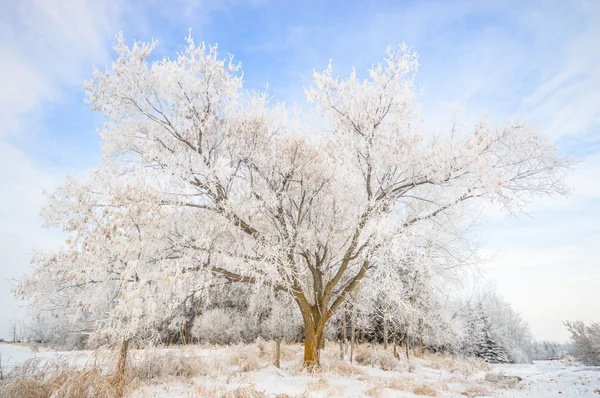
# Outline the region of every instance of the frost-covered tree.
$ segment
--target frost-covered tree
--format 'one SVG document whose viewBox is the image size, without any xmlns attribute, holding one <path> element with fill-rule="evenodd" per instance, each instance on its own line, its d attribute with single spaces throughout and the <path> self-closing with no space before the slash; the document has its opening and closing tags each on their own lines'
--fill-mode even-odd
<svg viewBox="0 0 600 398">
<path fill-rule="evenodd" d="M 600 365 L 600 323 L 596 323 L 592 322 L 588 324 L 582 321 L 575 321 L 573 322 L 566 322 L 564 323 L 571 335 L 571 339 L 573 342 L 575 354 L 577 355 L 578 359 L 584 363 L 592 365 Z"/>
<path fill-rule="evenodd" d="M 303 119 L 262 93 L 241 94 L 242 78 L 239 64 L 218 58 L 217 48 L 197 45 L 189 37 L 186 49 L 175 58 L 148 62 L 156 43 L 136 43 L 129 48 L 121 36 L 115 46 L 118 57 L 109 70 L 96 72 L 85 85 L 88 102 L 107 119 L 101 131 L 103 164 L 83 179 L 70 178 L 49 197 L 43 215 L 47 226 L 63 228 L 70 235 L 60 251 L 36 258 L 33 273 L 16 291 L 38 304 L 62 289 L 69 292 L 69 308 L 74 319 L 86 313 L 97 320 L 100 332 L 122 337 L 151 334 L 162 321 L 217 278 L 264 287 L 288 296 L 297 305 L 303 321 L 305 366 L 319 365 L 319 348 L 326 326 L 349 295 L 371 274 L 369 289 L 388 292 L 395 303 L 405 297 L 393 297 L 398 277 L 397 267 L 418 247 L 424 249 L 442 233 L 464 234 L 466 221 L 485 203 L 493 203 L 513 215 L 536 196 L 568 193 L 563 179 L 570 164 L 539 136 L 536 127 L 519 122 L 494 127 L 482 120 L 471 131 L 454 129 L 440 134 L 427 133 L 419 126 L 412 79 L 419 62 L 405 45 L 397 51 L 389 50 L 383 63 L 375 64 L 364 81 L 353 71 L 348 78 L 334 77 L 331 65 L 322 73 L 314 72 L 314 85 L 305 92 L 316 115 Z"/>
<path fill-rule="evenodd" d="M 492 332 L 490 323 L 485 317 L 482 333 L 480 340 L 475 343 L 475 356 L 489 363 L 506 363 L 510 362 L 505 349 L 499 341 L 495 337 Z"/>
<path fill-rule="evenodd" d="M 535 341 L 532 345 L 532 360 L 551 360 L 560 359 L 566 357 L 570 352 L 574 351 L 570 344 L 564 343 L 560 343 L 553 341 Z"/>
<path fill-rule="evenodd" d="M 458 326 L 457 333 L 462 336 L 462 344 L 459 351 L 466 355 L 482 357 L 481 351 L 489 351 L 489 345 L 500 347 L 507 360 L 513 363 L 530 363 L 533 353 L 533 343 L 528 324 L 524 321 L 519 313 L 513 310 L 511 306 L 493 291 L 487 291 L 471 297 L 462 310 L 460 317 L 462 325 Z"/>
</svg>

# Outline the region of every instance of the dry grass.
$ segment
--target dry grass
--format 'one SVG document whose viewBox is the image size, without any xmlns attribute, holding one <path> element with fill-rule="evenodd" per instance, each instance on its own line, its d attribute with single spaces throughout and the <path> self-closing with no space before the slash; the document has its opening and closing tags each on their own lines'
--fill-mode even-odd
<svg viewBox="0 0 600 398">
<path fill-rule="evenodd" d="M 401 377 L 395 377 L 390 379 L 386 380 L 386 387 L 395 390 L 403 391 L 407 391 L 411 388 L 412 382 L 413 382 L 411 378 Z"/>
<path fill-rule="evenodd" d="M 186 380 L 199 376 L 207 375 L 211 366 L 199 357 L 190 357 L 183 355 L 179 352 L 161 352 L 154 350 L 146 350 L 141 353 L 133 356 L 129 363 L 130 365 L 127 370 L 127 376 L 130 381 L 151 382 L 158 382 L 171 377 L 182 378 Z"/>
<path fill-rule="evenodd" d="M 415 363 L 419 366 L 439 370 L 443 370 L 462 375 L 467 378 L 481 372 L 489 371 L 490 369 L 488 364 L 478 359 L 474 358 L 454 356 L 446 356 L 438 354 L 426 353 L 419 358 L 411 359 L 411 364 Z"/>
<path fill-rule="evenodd" d="M 253 386 L 249 386 L 239 387 L 235 389 L 231 390 L 226 388 L 222 386 L 212 388 L 204 386 L 198 386 L 196 389 L 196 394 L 200 397 L 204 397 L 235 398 L 264 398 L 268 397 L 262 392 L 256 390 Z"/>
<path fill-rule="evenodd" d="M 102 373 L 99 368 L 90 366 L 80 370 L 72 368 L 64 362 L 48 361 L 34 358 L 24 362 L 7 374 L 5 379 L 0 386 L 0 396 L 4 398 L 46 398 L 50 397 L 73 398 L 87 397 L 108 398 L 117 397 L 116 383 L 113 378 Z"/>
<path fill-rule="evenodd" d="M 382 396 L 384 390 L 382 386 L 376 386 L 366 390 L 364 393 L 366 396 L 378 398 Z"/>
<path fill-rule="evenodd" d="M 258 391 L 253 387 L 249 386 L 247 387 L 241 387 L 234 390 L 228 391 L 220 396 L 223 398 L 264 398 L 268 397 L 263 393 Z"/>
<path fill-rule="evenodd" d="M 490 393 L 486 388 L 480 385 L 476 384 L 469 386 L 462 392 L 461 391 L 461 395 L 466 396 L 471 398 L 475 397 L 479 397 L 488 396 Z"/>
<path fill-rule="evenodd" d="M 377 367 L 383 370 L 390 371 L 398 369 L 399 362 L 390 352 L 379 349 L 375 349 L 364 346 L 359 346 L 356 350 L 354 358 L 356 362 L 362 365 Z"/>
<path fill-rule="evenodd" d="M 240 372 L 250 372 L 256 370 L 260 368 L 261 359 L 268 355 L 266 349 L 263 351 L 255 345 L 250 345 L 234 351 L 234 353 L 229 356 L 228 364 L 234 366 L 238 366 Z"/>
<path fill-rule="evenodd" d="M 357 366 L 341 360 L 337 359 L 338 360 L 325 360 L 320 369 L 321 372 L 329 372 L 334 373 L 338 375 L 351 377 L 357 375 L 366 375 L 365 371 Z"/>
<path fill-rule="evenodd" d="M 419 385 L 421 386 L 414 387 L 412 391 L 415 395 L 427 396 L 436 397 L 438 393 L 437 390 L 432 387 L 428 385 Z"/>
<path fill-rule="evenodd" d="M 329 389 L 330 385 L 327 379 L 322 376 L 319 377 L 319 378 L 313 381 L 308 384 L 304 393 L 307 396 L 314 395 L 313 393 L 317 391 L 320 391 Z"/>
</svg>

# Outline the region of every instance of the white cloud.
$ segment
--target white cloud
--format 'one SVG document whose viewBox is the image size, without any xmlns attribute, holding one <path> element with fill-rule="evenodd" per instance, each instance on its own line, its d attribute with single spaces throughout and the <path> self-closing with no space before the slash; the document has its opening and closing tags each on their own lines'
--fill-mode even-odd
<svg viewBox="0 0 600 398">
<path fill-rule="evenodd" d="M 25 154 L 7 143 L 0 141 L 0 183 L 2 187 L 0 197 L 0 251 L 1 255 L 0 266 L 0 301 L 2 305 L 0 309 L 0 336 L 8 336 L 10 322 L 21 316 L 17 311 L 19 305 L 12 296 L 11 289 L 14 279 L 21 277 L 27 268 L 34 249 L 46 250 L 58 247 L 59 243 L 59 233 L 47 231 L 41 228 L 41 220 L 38 215 L 44 200 L 42 190 L 52 190 L 62 176 L 47 173 L 35 168 Z"/>
<path fill-rule="evenodd" d="M 20 117 L 27 113 L 32 111 L 39 102 L 50 97 L 53 93 L 53 89 L 41 73 L 31 66 L 17 53 L 12 49 L 0 43 L 0 58 L 2 61 L 0 64 L 0 86 L 2 90 L 0 97 L 0 137 L 6 135 L 10 132 L 15 132 L 19 127 L 18 121 Z"/>
<path fill-rule="evenodd" d="M 92 64 L 105 61 L 110 51 L 109 45 L 118 23 L 119 9 L 111 2 L 84 0 L 63 1 L 59 0 L 31 0 L 4 4 L 0 17 L 0 99 L 0 303 L 0 336 L 8 336 L 9 323 L 17 317 L 17 303 L 12 297 L 10 280 L 21 276 L 26 272 L 33 249 L 55 249 L 60 242 L 59 233 L 43 230 L 38 215 L 44 201 L 41 189 L 51 190 L 64 176 L 64 170 L 48 171 L 40 168 L 22 151 L 6 141 L 20 135 L 35 136 L 21 127 L 23 119 L 35 118 L 38 109 L 61 95 L 65 88 L 80 84 L 84 76 L 89 75 Z"/>
</svg>

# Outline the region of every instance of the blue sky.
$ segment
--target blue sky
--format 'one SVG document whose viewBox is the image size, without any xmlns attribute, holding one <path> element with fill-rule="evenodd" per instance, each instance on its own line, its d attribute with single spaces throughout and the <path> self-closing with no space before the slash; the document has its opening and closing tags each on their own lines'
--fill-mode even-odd
<svg viewBox="0 0 600 398">
<path fill-rule="evenodd" d="M 33 249 L 49 250 L 60 244 L 60 233 L 41 229 L 38 213 L 43 202 L 42 189 L 54 189 L 68 173 L 80 175 L 100 163 L 99 139 L 94 131 L 103 121 L 83 103 L 82 81 L 90 77 L 94 65 L 102 69 L 114 57 L 110 45 L 119 30 L 130 40 L 159 40 L 156 57 L 171 56 L 182 49 L 190 27 L 196 40 L 219 44 L 221 54 L 232 53 L 243 66 L 247 89 L 263 89 L 268 82 L 270 92 L 286 102 L 304 104 L 303 88 L 310 85 L 312 69 L 323 70 L 332 58 L 335 73 L 347 74 L 354 66 L 360 74 L 382 58 L 386 46 L 405 42 L 420 54 L 421 65 L 416 81 L 424 92 L 419 98 L 423 115 L 433 129 L 447 128 L 451 111 L 459 110 L 470 123 L 487 113 L 489 120 L 503 122 L 519 116 L 539 125 L 543 134 L 565 154 L 582 161 L 569 179 L 575 192 L 569 199 L 543 200 L 527 209 L 532 216 L 508 220 L 492 212 L 480 233 L 483 250 L 492 259 L 484 268 L 502 293 L 530 321 L 535 337 L 547 339 L 566 339 L 561 320 L 600 318 L 600 248 L 600 87 L 600 2 L 594 1 L 272 1 L 266 0 L 194 1 L 2 0 L 0 19 L 0 278 L 0 336 L 7 335 L 10 322 L 18 316 L 8 280 L 24 274 Z"/>
</svg>

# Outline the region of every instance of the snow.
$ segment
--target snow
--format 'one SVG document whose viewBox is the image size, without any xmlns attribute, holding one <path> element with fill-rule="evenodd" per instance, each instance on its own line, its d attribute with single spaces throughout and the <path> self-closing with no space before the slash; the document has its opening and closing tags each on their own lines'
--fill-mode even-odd
<svg viewBox="0 0 600 398">
<path fill-rule="evenodd" d="M 590 367 L 578 365 L 566 365 L 558 361 L 534 361 L 533 365 L 496 365 L 492 367 L 494 372 L 522 377 L 522 390 L 503 391 L 496 396 L 503 397 L 534 397 L 538 398 L 559 397 L 600 397 L 600 367 Z"/>
<path fill-rule="evenodd" d="M 290 397 L 360 397 L 364 396 L 387 397 L 422 397 L 423 391 L 418 388 L 433 388 L 439 397 L 509 397 L 513 398 L 588 397 L 599 397 L 600 381 L 600 367 L 591 367 L 575 364 L 570 366 L 558 361 L 537 361 L 532 364 L 513 364 L 492 365 L 485 371 L 470 363 L 454 359 L 454 364 L 448 365 L 444 358 L 432 355 L 412 359 L 410 368 L 403 359 L 397 371 L 387 371 L 369 366 L 353 365 L 336 360 L 336 352 L 332 349 L 327 353 L 329 368 L 315 373 L 304 370 L 300 364 L 301 346 L 289 345 L 285 347 L 295 352 L 296 356 L 283 361 L 281 370 L 262 359 L 257 369 L 247 372 L 240 371 L 239 366 L 226 358 L 250 352 L 251 346 L 197 346 L 150 349 L 161 355 L 168 354 L 203 358 L 209 365 L 209 359 L 217 359 L 222 366 L 207 375 L 189 378 L 168 378 L 137 386 L 128 395 L 132 397 L 189 397 L 218 396 L 226 391 L 246 388 L 264 393 L 268 396 L 286 395 Z M 89 364 L 94 357 L 94 351 L 79 351 L 61 352 L 19 344 L 0 343 L 4 374 L 8 373 L 12 367 L 30 358 L 60 359 L 76 366 Z M 144 350 L 131 350 L 133 361 L 142 360 Z M 514 380 L 515 375 L 523 380 L 507 385 L 497 380 Z"/>
<path fill-rule="evenodd" d="M 1 364 L 5 373 L 16 366 L 29 359 L 34 358 L 40 358 L 48 360 L 54 360 L 59 359 L 67 362 L 73 366 L 83 367 L 88 364 L 93 355 L 93 351 L 86 350 L 76 351 L 65 351 L 67 352 L 49 350 L 47 348 L 18 343 L 0 343 L 0 348 Z"/>
</svg>

